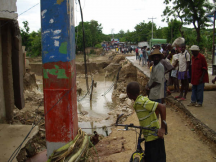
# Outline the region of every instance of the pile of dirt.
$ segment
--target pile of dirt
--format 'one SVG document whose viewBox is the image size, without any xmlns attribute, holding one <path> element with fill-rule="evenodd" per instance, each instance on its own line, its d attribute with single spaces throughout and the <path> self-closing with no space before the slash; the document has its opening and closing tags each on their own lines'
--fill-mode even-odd
<svg viewBox="0 0 216 162">
<path fill-rule="evenodd" d="M 44 151 L 46 148 L 45 129 L 40 129 L 38 133 L 31 139 L 28 142 L 25 146 L 25 147 L 22 148 L 16 158 L 18 162 L 26 162 L 28 158 L 30 158 L 37 154 L 38 153 Z"/>
<path fill-rule="evenodd" d="M 27 72 L 29 73 L 25 73 L 24 80 L 24 90 L 31 90 L 35 88 L 38 88 L 38 86 L 36 82 L 36 78 L 35 73 L 31 72 Z"/>
<path fill-rule="evenodd" d="M 122 60 L 125 60 L 125 57 L 127 56 L 123 55 L 117 55 L 113 58 L 112 63 L 118 63 Z"/>
</svg>

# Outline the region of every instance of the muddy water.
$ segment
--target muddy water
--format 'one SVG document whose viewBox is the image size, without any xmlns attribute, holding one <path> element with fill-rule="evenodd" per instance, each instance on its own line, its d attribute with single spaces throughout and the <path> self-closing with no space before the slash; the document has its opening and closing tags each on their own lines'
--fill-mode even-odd
<svg viewBox="0 0 216 162">
<path fill-rule="evenodd" d="M 78 123 L 79 127 L 82 128 L 89 128 L 87 129 L 82 129 L 87 133 L 91 134 L 95 131 L 96 131 L 100 134 L 102 134 L 106 137 L 107 133 L 104 129 L 99 128 L 99 130 L 97 127 L 109 126 L 114 123 L 113 122 L 113 118 L 111 116 L 108 120 L 107 118 L 110 111 L 115 108 L 115 102 L 114 104 L 111 97 L 112 95 L 113 88 L 104 96 L 102 96 L 110 87 L 112 85 L 113 81 L 112 82 L 113 76 L 109 79 L 105 79 L 104 74 L 98 74 L 94 76 L 94 81 L 97 82 L 97 86 L 93 89 L 92 101 L 90 103 L 90 96 L 88 95 L 82 100 L 79 102 L 77 102 L 77 106 L 78 112 L 79 114 L 83 112 L 87 112 L 87 113 L 84 117 L 90 118 L 93 120 L 83 121 Z M 78 96 L 77 100 L 81 99 L 85 94 L 86 92 L 86 88 L 85 79 L 82 77 L 77 77 L 78 85 L 79 88 L 80 86 L 83 90 L 82 95 Z M 42 77 L 37 77 L 37 83 L 39 88 L 38 91 L 43 94 L 43 90 Z M 111 132 L 111 128 L 107 127 L 108 134 L 112 133 Z M 89 77 L 89 85 L 91 84 L 90 81 L 91 80 Z"/>
<path fill-rule="evenodd" d="M 109 126 L 113 123 L 113 120 L 111 116 L 107 121 L 106 118 L 108 117 L 108 113 L 115 107 L 115 102 L 114 104 L 111 97 L 112 95 L 113 87 L 104 97 L 103 95 L 110 87 L 113 83 L 112 79 L 106 79 L 104 78 L 104 74 L 99 74 L 94 76 L 94 81 L 98 83 L 96 88 L 94 87 L 92 99 L 92 101 L 90 101 L 90 96 L 88 95 L 81 101 L 77 103 L 78 113 L 85 111 L 89 112 L 86 116 L 94 118 L 99 120 L 84 122 L 79 122 L 79 127 L 84 128 L 92 128 L 90 129 L 85 129 L 85 132 L 89 133 L 93 133 L 95 130 L 100 134 L 106 135 L 106 134 L 105 130 L 101 129 L 97 129 L 97 127 Z M 79 82 L 79 87 L 81 87 L 86 90 L 85 79 L 83 78 L 76 78 Z M 110 134 L 112 130 L 108 127 L 108 134 Z M 83 94 L 77 98 L 82 98 Z"/>
</svg>

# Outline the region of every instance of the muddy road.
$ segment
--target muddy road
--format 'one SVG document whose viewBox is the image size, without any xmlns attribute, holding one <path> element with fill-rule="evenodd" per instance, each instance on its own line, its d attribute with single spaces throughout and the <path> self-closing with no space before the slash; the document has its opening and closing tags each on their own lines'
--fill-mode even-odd
<svg viewBox="0 0 216 162">
<path fill-rule="evenodd" d="M 167 162 L 216 162 L 216 154 L 212 150 L 202 139 L 193 129 L 182 114 L 179 112 L 177 112 L 170 107 L 167 107 L 167 115 L 168 133 L 165 137 L 165 146 L 166 150 Z M 95 146 L 98 152 L 99 158 L 101 162 L 124 162 L 129 161 L 131 154 L 135 151 L 136 143 L 136 135 L 135 131 L 118 131 L 118 129 L 123 129 L 120 127 L 115 127 L 109 137 L 106 137 Z M 137 118 L 136 113 L 131 114 L 124 123 L 125 124 L 135 123 L 133 125 L 139 125 L 139 122 Z M 93 156 L 97 156 L 96 154 Z M 97 158 L 95 157 L 95 161 Z M 121 147 L 124 146 L 124 148 Z"/>
<path fill-rule="evenodd" d="M 111 52 L 104 56 L 95 56 L 89 59 L 88 67 L 90 68 L 89 79 L 89 86 L 92 78 L 97 82 L 97 87 L 94 88 L 92 102 L 89 101 L 89 96 L 88 96 L 77 103 L 79 123 L 79 127 L 88 129 L 82 129 L 91 135 L 95 130 L 100 134 L 101 134 L 99 143 L 95 145 L 98 153 L 100 162 L 122 162 L 129 161 L 131 154 L 135 151 L 136 143 L 136 133 L 133 131 L 118 131 L 121 127 L 108 127 L 108 133 L 104 127 L 105 126 L 110 126 L 115 122 L 117 114 L 125 113 L 122 123 L 127 124 L 133 123 L 135 125 L 139 125 L 137 117 L 133 110 L 133 102 L 127 98 L 126 91 L 126 86 L 130 81 L 138 81 L 143 88 L 149 79 L 139 71 L 131 64 L 124 59 L 126 55 L 122 55 Z M 165 138 L 165 143 L 167 159 L 167 162 L 216 162 L 216 153 L 212 150 L 215 150 L 199 133 L 194 130 L 190 123 L 190 119 L 186 118 L 184 114 L 173 107 L 167 106 L 167 112 L 168 134 Z M 39 124 L 40 128 L 41 128 L 35 139 L 40 138 L 42 141 L 33 140 L 33 144 L 37 146 L 34 151 L 35 154 L 46 149 L 45 141 L 45 133 L 44 112 L 43 101 L 42 80 L 42 76 L 36 76 L 37 87 L 25 91 L 26 107 L 22 110 L 15 109 L 14 111 L 15 117 L 14 124 L 24 124 L 31 125 L 34 120 L 38 121 L 41 120 Z M 80 96 L 77 93 L 79 101 L 86 92 L 85 80 L 83 72 L 83 64 L 81 56 L 78 56 L 77 61 L 77 89 L 82 89 Z M 117 71 L 120 66 L 122 66 L 119 76 L 119 80 L 106 96 L 101 95 L 108 90 L 113 83 L 114 78 L 116 77 Z M 97 162 L 97 155 L 93 149 L 91 149 L 88 156 L 88 161 L 92 161 L 92 157 Z M 141 93 L 145 96 L 145 90 L 141 88 Z M 26 156 L 26 150 L 23 148 L 23 155 Z M 27 158 L 22 156 L 21 155 L 20 159 Z"/>
</svg>

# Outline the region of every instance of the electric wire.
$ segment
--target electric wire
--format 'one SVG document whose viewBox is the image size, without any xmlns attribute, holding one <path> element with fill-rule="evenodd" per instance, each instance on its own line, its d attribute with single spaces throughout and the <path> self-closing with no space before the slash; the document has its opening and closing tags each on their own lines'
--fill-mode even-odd
<svg viewBox="0 0 216 162">
<path fill-rule="evenodd" d="M 88 78 L 87 73 L 87 68 L 86 59 L 85 44 L 85 33 L 83 20 L 83 16 L 81 4 L 80 0 L 78 0 L 80 8 L 81 17 L 82 23 L 83 37 L 83 47 L 84 57 L 85 71 L 86 84 L 87 88 L 87 92 L 89 92 Z"/>
<path fill-rule="evenodd" d="M 34 5 L 20 14 L 17 16 L 12 19 L 14 19 L 18 18 L 20 16 L 33 8 L 40 4 L 41 3 L 38 3 Z M 6 22 L 0 26 L 0 28 L 10 22 L 11 21 L 8 21 Z"/>
<path fill-rule="evenodd" d="M 32 127 L 28 133 L 25 137 L 23 141 L 21 143 L 13 153 L 9 159 L 8 162 L 12 162 L 13 160 L 19 152 L 23 144 L 26 140 L 27 138 L 35 127 L 41 122 L 42 118 L 36 123 L 34 123 L 33 122 Z M 46 112 L 44 116 L 45 116 L 59 103 L 64 97 L 65 96 L 73 89 L 75 84 L 74 84 L 72 88 L 65 93 L 53 106 Z"/>
</svg>

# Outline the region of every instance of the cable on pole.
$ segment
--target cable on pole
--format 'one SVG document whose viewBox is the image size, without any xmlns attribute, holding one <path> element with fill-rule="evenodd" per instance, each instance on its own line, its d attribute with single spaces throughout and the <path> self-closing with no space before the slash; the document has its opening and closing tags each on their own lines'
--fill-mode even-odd
<svg viewBox="0 0 216 162">
<path fill-rule="evenodd" d="M 85 33 L 83 21 L 83 16 L 81 4 L 80 0 L 78 0 L 80 6 L 80 10 L 82 23 L 83 37 L 83 45 L 84 57 L 85 71 L 86 84 L 87 88 L 87 92 L 89 92 L 88 78 L 87 69 L 86 59 L 85 46 Z"/>
</svg>

